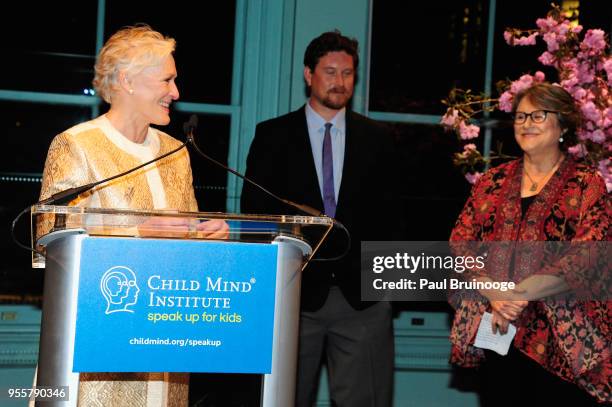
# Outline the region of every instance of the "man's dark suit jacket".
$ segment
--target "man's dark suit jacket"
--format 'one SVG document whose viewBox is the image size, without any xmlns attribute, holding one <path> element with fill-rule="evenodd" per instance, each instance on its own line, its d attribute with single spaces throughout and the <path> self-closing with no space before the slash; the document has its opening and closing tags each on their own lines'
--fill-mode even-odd
<svg viewBox="0 0 612 407">
<path fill-rule="evenodd" d="M 312 261 L 304 271 L 302 283 L 302 311 L 315 311 L 325 303 L 331 284 L 339 286 L 346 299 L 356 310 L 365 308 L 374 303 L 362 302 L 360 292 L 360 245 L 362 240 L 397 240 L 402 224 L 397 191 L 403 187 L 397 181 L 395 151 L 390 133 L 380 124 L 354 112 L 346 110 L 346 138 L 343 170 L 335 218 L 344 224 L 351 234 L 352 243 L 349 255 L 338 261 L 323 262 Z M 310 143 L 304 106 L 296 111 L 258 124 L 255 136 L 248 155 L 246 176 L 283 198 L 318 209 L 323 211 L 323 203 Z M 304 214 L 272 198 L 245 182 L 243 186 L 241 201 L 241 213 L 266 214 Z M 340 230 L 333 230 L 315 258 L 336 256 L 343 252 L 346 242 L 345 235 Z"/>
</svg>

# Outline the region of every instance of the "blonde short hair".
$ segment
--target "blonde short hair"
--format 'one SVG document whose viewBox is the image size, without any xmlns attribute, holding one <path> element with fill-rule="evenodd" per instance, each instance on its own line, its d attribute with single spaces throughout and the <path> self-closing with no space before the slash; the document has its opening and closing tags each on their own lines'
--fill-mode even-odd
<svg viewBox="0 0 612 407">
<path fill-rule="evenodd" d="M 111 95 L 113 90 L 118 84 L 118 75 L 120 71 L 125 71 L 129 74 L 135 75 L 148 67 L 159 65 L 165 57 L 173 53 L 177 42 L 172 38 L 164 36 L 145 24 L 125 27 L 118 31 L 109 38 L 98 55 L 95 66 L 95 74 L 93 85 L 97 92 L 106 102 L 111 103 Z"/>
</svg>

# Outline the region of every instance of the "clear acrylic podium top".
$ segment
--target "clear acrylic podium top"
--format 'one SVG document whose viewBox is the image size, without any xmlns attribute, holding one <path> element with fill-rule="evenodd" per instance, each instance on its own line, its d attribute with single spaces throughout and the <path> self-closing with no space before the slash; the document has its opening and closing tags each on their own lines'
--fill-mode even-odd
<svg viewBox="0 0 612 407">
<path fill-rule="evenodd" d="M 184 212 L 166 210 L 141 210 L 92 208 L 71 206 L 33 205 L 31 210 L 32 246 L 43 252 L 46 244 L 51 236 L 64 233 L 85 233 L 91 236 L 105 236 L 147 238 L 214 240 L 269 243 L 279 236 L 284 236 L 301 240 L 308 244 L 312 249 L 312 257 L 333 226 L 333 219 L 326 217 L 283 215 L 247 215 L 220 213 Z M 211 237 L 210 233 L 202 230 L 202 223 L 217 219 L 223 220 L 229 225 L 229 232 L 223 237 Z M 32 268 L 45 268 L 45 257 L 38 253 L 33 253 Z"/>
</svg>

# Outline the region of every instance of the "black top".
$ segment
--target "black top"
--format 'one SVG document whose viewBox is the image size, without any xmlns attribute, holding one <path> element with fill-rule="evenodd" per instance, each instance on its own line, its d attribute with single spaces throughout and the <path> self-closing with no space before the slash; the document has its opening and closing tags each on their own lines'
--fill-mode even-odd
<svg viewBox="0 0 612 407">
<path fill-rule="evenodd" d="M 531 195 L 533 196 L 525 197 L 521 198 L 521 218 L 525 218 L 524 217 L 529 207 L 532 203 L 536 197 L 538 195 Z"/>
</svg>

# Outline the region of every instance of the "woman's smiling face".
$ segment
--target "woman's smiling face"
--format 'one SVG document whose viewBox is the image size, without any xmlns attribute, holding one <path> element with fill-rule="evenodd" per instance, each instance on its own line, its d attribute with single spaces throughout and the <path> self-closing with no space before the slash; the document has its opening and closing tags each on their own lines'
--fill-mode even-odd
<svg viewBox="0 0 612 407">
<path fill-rule="evenodd" d="M 548 112 L 544 121 L 540 123 L 535 123 L 532 117 L 527 117 L 524 123 L 514 123 L 515 138 L 520 147 L 525 153 L 532 154 L 556 154 L 560 151 L 559 144 L 559 139 L 563 133 L 556 113 Z M 533 104 L 528 97 L 524 97 L 520 102 L 515 113 L 521 112 L 529 114 L 539 110 L 547 110 Z"/>
<path fill-rule="evenodd" d="M 179 92 L 175 82 L 177 75 L 174 59 L 172 55 L 167 55 L 159 65 L 146 68 L 141 72 L 135 75 L 132 79 L 131 83 L 133 90 L 130 98 L 133 102 L 132 107 L 142 118 L 145 122 L 160 125 L 167 125 L 170 121 L 169 110 L 171 103 L 179 98 Z"/>
</svg>

